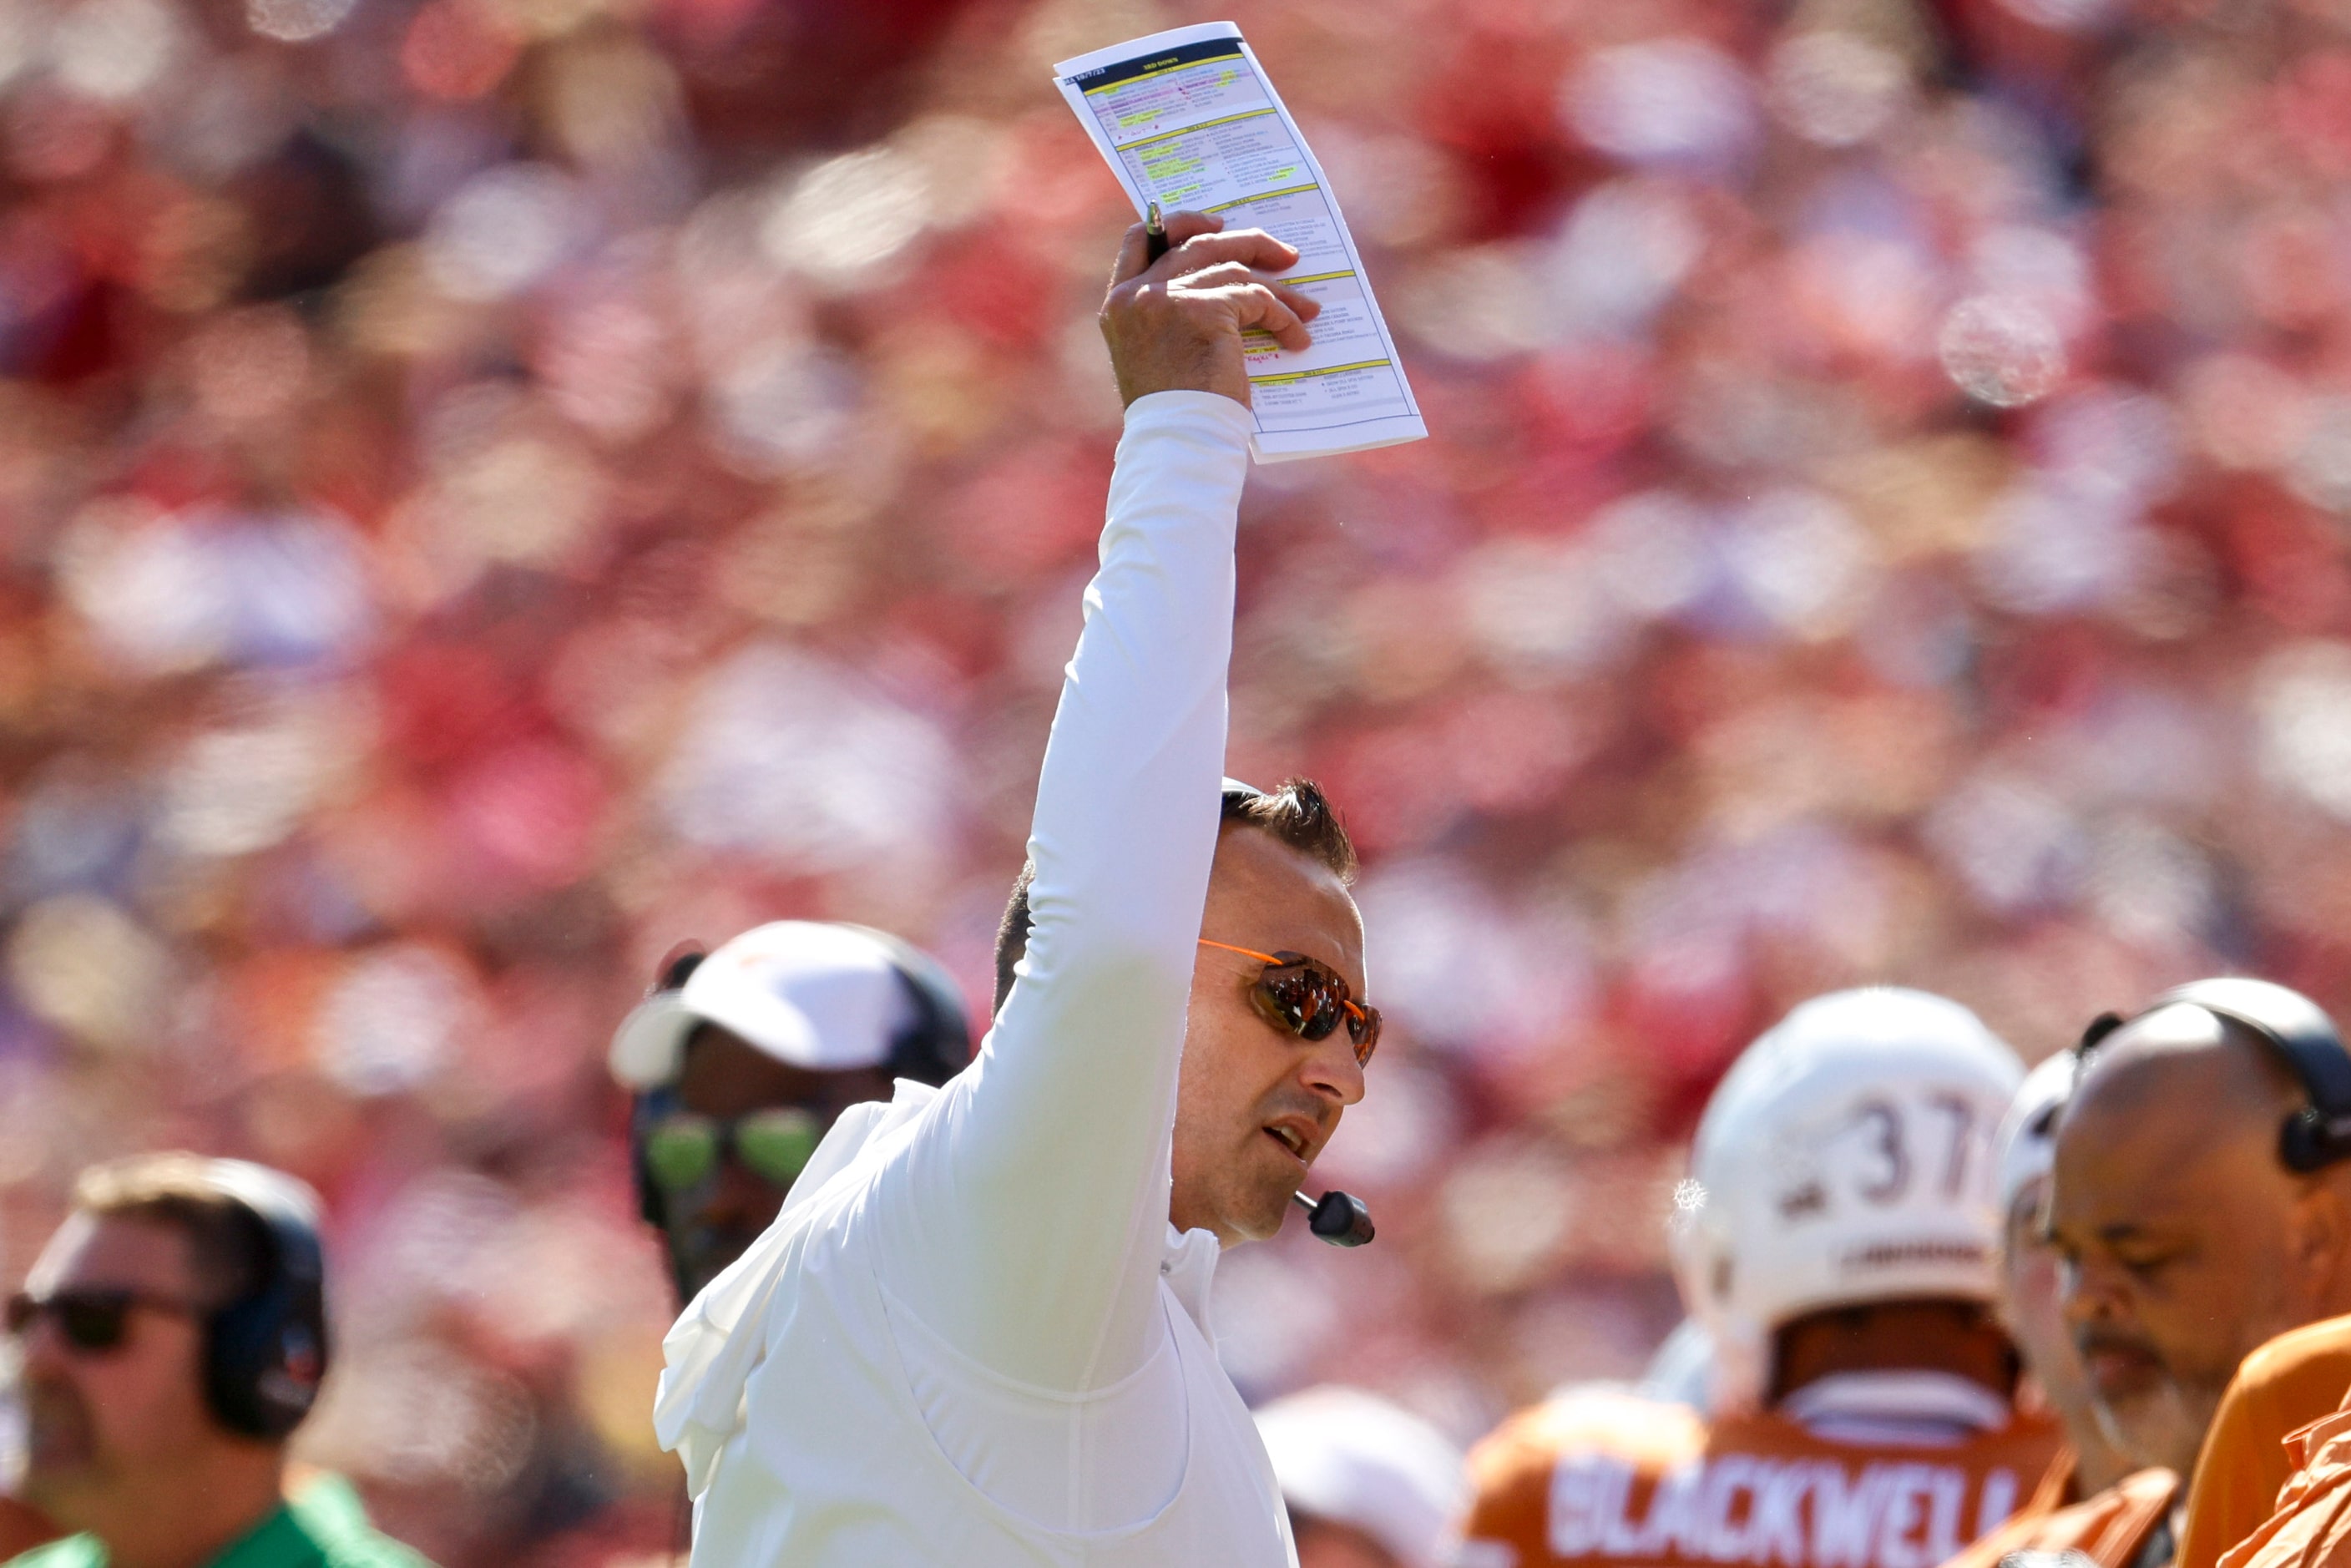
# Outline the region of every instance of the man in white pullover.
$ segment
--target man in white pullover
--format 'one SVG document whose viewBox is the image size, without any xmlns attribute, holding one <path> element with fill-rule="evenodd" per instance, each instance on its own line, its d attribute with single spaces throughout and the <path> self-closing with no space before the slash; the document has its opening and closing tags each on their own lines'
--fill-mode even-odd
<svg viewBox="0 0 2351 1568">
<path fill-rule="evenodd" d="M 1363 1003 L 1362 925 L 1344 884 L 1353 857 L 1311 785 L 1264 795 L 1221 786 L 1234 590 L 1233 535 L 1250 432 L 1242 331 L 1255 328 L 1297 348 L 1317 308 L 1274 279 L 1298 254 L 1268 235 L 1178 214 L 1165 256 L 1151 260 L 1141 227 L 1129 231 L 1101 318 L 1127 411 L 1095 577 L 1044 759 L 1026 873 L 1007 936 L 1024 954 L 977 1061 L 940 1090 L 900 1082 L 895 1100 L 844 1113 L 765 1236 L 697 1297 L 669 1337 L 655 1424 L 684 1462 L 695 1507 L 695 1568 L 992 1568 L 1032 1565 L 1271 1568 L 1294 1561 L 1281 1496 L 1249 1415 L 1215 1359 L 1207 1288 L 1220 1246 L 1271 1234 L 1346 1105 L 1360 1098 L 1379 1017 Z"/>
</svg>

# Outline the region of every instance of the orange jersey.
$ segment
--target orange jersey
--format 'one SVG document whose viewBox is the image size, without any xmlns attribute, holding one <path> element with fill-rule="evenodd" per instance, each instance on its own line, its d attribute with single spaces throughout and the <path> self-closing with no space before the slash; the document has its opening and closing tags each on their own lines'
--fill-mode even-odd
<svg viewBox="0 0 2351 1568">
<path fill-rule="evenodd" d="M 2288 1458 L 2298 1467 L 2283 1490 L 2273 1515 L 2220 1558 L 2221 1568 L 2351 1568 L 2351 1409 L 2325 1417 L 2291 1436 L 2283 1447 Z"/>
<path fill-rule="evenodd" d="M 1996 1568 L 2010 1552 L 2082 1552 L 2102 1568 L 2132 1568 L 2168 1514 L 2180 1490 L 2176 1474 L 2158 1467 L 2141 1470 L 2085 1499 L 2067 1501 L 2072 1479 L 2070 1458 L 2051 1475 L 2035 1499 L 2013 1518 L 1952 1558 L 1946 1568 Z"/>
<path fill-rule="evenodd" d="M 2351 1316 L 2305 1325 L 2275 1337 L 2246 1357 L 2222 1397 L 2189 1486 L 2178 1568 L 2214 1568 L 2223 1556 L 2262 1527 L 2280 1507 L 2281 1492 L 2297 1465 L 2286 1444 L 2289 1436 L 2335 1412 L 2351 1387 Z"/>
<path fill-rule="evenodd" d="M 1586 1393 L 1558 1400 L 1512 1418 L 1472 1452 L 1470 1465 L 1477 1493 L 1466 1532 L 1474 1543 L 1468 1560 L 1537 1568 L 1575 1563 L 1672 1568 L 1740 1563 L 1755 1568 L 1934 1568 L 2008 1517 L 2036 1489 L 2062 1447 L 2055 1426 L 2036 1416 L 2019 1416 L 2006 1427 L 1948 1447 L 1863 1447 L 1824 1439 L 1785 1416 L 1766 1413 L 1708 1423 L 1691 1410 L 1625 1395 Z"/>
</svg>

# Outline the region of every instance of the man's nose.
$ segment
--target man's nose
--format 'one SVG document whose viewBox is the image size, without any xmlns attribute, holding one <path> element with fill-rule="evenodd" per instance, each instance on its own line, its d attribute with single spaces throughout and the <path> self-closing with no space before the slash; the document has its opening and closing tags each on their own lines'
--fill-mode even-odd
<svg viewBox="0 0 2351 1568">
<path fill-rule="evenodd" d="M 1364 1068 L 1356 1061 L 1353 1041 L 1343 1026 L 1321 1041 L 1315 1042 L 1301 1068 L 1300 1078 L 1303 1085 L 1319 1095 L 1333 1098 L 1342 1108 L 1362 1100 L 1365 1088 Z"/>
<path fill-rule="evenodd" d="M 2061 1260 L 2058 1268 L 2058 1304 L 2065 1322 L 2076 1328 L 2097 1322 L 2110 1322 L 2124 1315 L 2125 1303 L 2116 1271 L 2089 1263 Z"/>
<path fill-rule="evenodd" d="M 25 1376 L 55 1377 L 62 1375 L 72 1361 L 70 1347 L 52 1315 L 45 1312 L 36 1317 L 16 1342 L 19 1367 Z"/>
<path fill-rule="evenodd" d="M 721 1161 L 716 1179 L 705 1201 L 700 1206 L 700 1217 L 705 1222 L 731 1228 L 752 1224 L 763 1224 L 773 1218 L 781 1202 L 783 1191 L 749 1169 L 742 1161 L 730 1154 Z"/>
</svg>

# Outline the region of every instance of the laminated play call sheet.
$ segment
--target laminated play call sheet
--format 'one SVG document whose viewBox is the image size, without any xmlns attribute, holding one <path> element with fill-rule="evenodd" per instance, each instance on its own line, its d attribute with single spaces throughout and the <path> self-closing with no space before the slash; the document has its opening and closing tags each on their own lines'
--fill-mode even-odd
<svg viewBox="0 0 2351 1568">
<path fill-rule="evenodd" d="M 1302 354 L 1284 350 L 1267 333 L 1250 332 L 1247 348 L 1255 423 L 1252 451 L 1259 462 L 1364 449 L 1422 438 L 1427 431 L 1352 239 L 1318 163 L 1236 26 L 1214 22 L 1171 30 L 1062 62 L 1055 68 L 1060 87 L 1140 212 L 1155 198 L 1165 213 L 1193 209 L 1220 215 L 1229 228 L 1259 227 L 1298 248 L 1301 259 L 1280 279 L 1321 302 L 1322 313 L 1309 325 L 1313 345 Z"/>
</svg>

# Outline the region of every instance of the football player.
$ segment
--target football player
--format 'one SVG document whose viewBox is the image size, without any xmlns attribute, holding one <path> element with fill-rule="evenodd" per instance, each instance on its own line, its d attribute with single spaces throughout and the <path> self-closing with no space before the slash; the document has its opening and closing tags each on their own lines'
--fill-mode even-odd
<svg viewBox="0 0 2351 1568">
<path fill-rule="evenodd" d="M 1931 1568 L 2003 1521 L 2041 1485 L 2063 1442 L 2055 1423 L 2015 1408 L 2019 1357 L 1998 1319 L 1992 1136 L 2023 1075 L 2015 1054 L 1963 1006 L 1915 990 L 1870 988 L 1805 1002 L 1745 1051 L 1708 1103 L 1676 1203 L 1671 1248 L 1684 1302 L 1712 1346 L 1711 1414 L 1634 1395 L 1579 1394 L 1515 1416 L 1473 1452 L 1468 1563 L 1531 1568 L 1567 1564 L 1750 1564 L 1757 1568 Z"/>
</svg>

